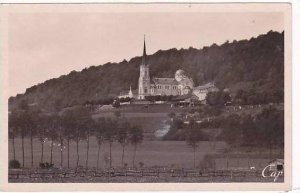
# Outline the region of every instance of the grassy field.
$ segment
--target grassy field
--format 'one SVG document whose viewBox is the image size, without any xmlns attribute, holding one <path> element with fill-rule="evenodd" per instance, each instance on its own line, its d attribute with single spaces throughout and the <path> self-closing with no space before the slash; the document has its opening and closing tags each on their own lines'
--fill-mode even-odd
<svg viewBox="0 0 300 193">
<path fill-rule="evenodd" d="M 173 111 L 179 113 L 189 111 L 189 108 L 172 108 L 166 104 L 164 105 L 154 105 L 146 108 L 142 105 L 123 106 L 119 109 L 103 110 L 93 114 L 93 118 L 106 117 L 116 117 L 115 111 L 121 112 L 121 117 L 127 118 L 131 124 L 140 126 L 145 130 L 145 135 L 143 143 L 139 145 L 136 158 L 136 164 L 142 162 L 146 167 L 161 166 L 184 168 L 189 168 L 193 166 L 193 150 L 183 141 L 163 141 L 154 134 L 162 128 L 170 119 L 167 114 Z M 229 167 L 235 168 L 253 166 L 259 166 L 263 167 L 267 162 L 274 158 L 278 158 L 278 151 L 272 158 L 267 156 L 268 150 L 258 153 L 258 151 L 248 152 L 241 149 L 232 150 L 237 154 L 231 156 L 224 152 L 227 147 L 226 143 L 220 141 L 214 142 L 208 142 L 204 141 L 199 143 L 199 147 L 196 153 L 196 165 L 202 162 L 206 155 L 214 155 L 216 160 L 215 162 L 220 169 L 226 169 L 229 161 Z M 95 167 L 97 159 L 97 146 L 95 138 L 92 136 L 90 143 L 89 160 L 88 167 Z M 122 150 L 121 145 L 115 142 L 112 149 L 112 160 L 113 166 L 121 166 L 121 162 Z M 37 167 L 40 162 L 41 152 L 41 146 L 38 140 L 34 138 L 34 166 Z M 104 161 L 109 154 L 108 144 L 102 144 L 100 156 L 100 166 L 103 168 L 108 167 L 108 163 Z M 86 154 L 86 142 L 81 140 L 79 149 L 80 155 L 79 165 L 85 166 Z M 25 166 L 30 168 L 31 156 L 29 139 L 25 139 Z M 124 162 L 131 166 L 133 155 L 133 147 L 129 144 L 126 148 Z M 73 141 L 70 145 L 70 166 L 74 167 L 76 163 L 76 145 Z M 59 167 L 60 163 L 60 148 L 55 145 L 53 155 L 54 165 Z M 18 137 L 16 140 L 16 159 L 22 162 L 21 141 Z M 44 162 L 50 162 L 50 142 L 46 142 L 44 149 Z M 240 111 L 254 113 L 253 111 L 260 111 L 261 108 L 254 109 L 252 108 L 244 108 Z M 63 163 L 67 167 L 67 150 L 65 147 Z M 9 150 L 9 159 L 12 159 L 12 146 L 10 141 Z M 225 114 L 236 113 L 236 111 L 225 112 Z M 251 159 L 248 158 L 251 153 Z M 238 153 L 238 159 L 236 159 Z M 226 159 L 221 159 L 226 157 Z"/>
<path fill-rule="evenodd" d="M 143 162 L 145 166 L 168 166 L 173 165 L 177 167 L 183 167 L 190 168 L 193 164 L 193 151 L 185 142 L 181 141 L 145 141 L 138 147 L 136 159 L 136 164 Z M 225 143 L 221 142 L 217 142 L 215 148 L 208 142 L 200 142 L 198 151 L 196 153 L 196 159 L 198 163 L 202 160 L 205 155 L 209 153 L 215 153 L 223 149 Z M 89 167 L 95 167 L 97 159 L 97 146 L 95 138 L 93 136 L 90 143 L 89 162 Z M 122 150 L 120 144 L 116 143 L 113 144 L 112 153 L 113 166 L 121 166 L 121 160 Z M 41 156 L 41 146 L 38 140 L 34 139 L 34 166 L 38 166 Z M 31 160 L 30 143 L 29 139 L 25 139 L 25 166 L 30 167 Z M 100 163 L 102 167 L 107 167 L 104 157 L 109 155 L 109 151 L 108 144 L 104 144 L 101 148 Z M 85 166 L 86 154 L 86 143 L 82 141 L 79 148 L 80 156 L 80 165 Z M 70 163 L 73 168 L 76 164 L 76 145 L 73 141 L 70 145 Z M 126 148 L 125 157 L 124 162 L 132 166 L 133 148 L 130 144 Z M 53 154 L 54 164 L 58 167 L 60 163 L 60 148 L 55 145 Z M 21 141 L 18 137 L 16 140 L 16 160 L 22 161 Z M 44 146 L 44 161 L 50 162 L 50 143 L 46 142 Z M 64 166 L 67 166 L 67 149 L 64 149 Z M 11 160 L 13 155 L 11 141 L 9 147 L 9 157 Z"/>
</svg>

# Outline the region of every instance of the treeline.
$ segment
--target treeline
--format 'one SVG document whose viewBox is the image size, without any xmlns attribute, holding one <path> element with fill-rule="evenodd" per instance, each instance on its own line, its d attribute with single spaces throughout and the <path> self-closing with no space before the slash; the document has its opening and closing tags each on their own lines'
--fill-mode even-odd
<svg viewBox="0 0 300 193">
<path fill-rule="evenodd" d="M 151 77 L 174 77 L 175 70 L 182 69 L 189 74 L 197 86 L 209 82 L 215 82 L 217 87 L 221 89 L 228 88 L 235 93 L 237 89 L 249 90 L 253 89 L 258 93 L 262 92 L 267 96 L 277 93 L 283 97 L 284 77 L 284 33 L 273 32 L 268 33 L 249 40 L 244 40 L 229 42 L 228 41 L 221 45 L 214 44 L 209 47 L 205 47 L 201 49 L 192 48 L 186 49 L 173 49 L 162 51 L 161 49 L 152 55 L 148 56 Z M 25 94 L 20 94 L 9 99 L 9 105 L 10 109 L 16 107 L 19 102 L 24 99 L 30 103 L 34 103 L 38 105 L 42 108 L 49 111 L 56 107 L 62 108 L 79 104 L 83 104 L 88 101 L 92 103 L 106 103 L 117 96 L 121 91 L 128 90 L 131 84 L 132 89 L 137 89 L 138 85 L 139 72 L 139 68 L 141 61 L 141 57 L 135 57 L 128 61 L 125 60 L 119 63 L 109 63 L 102 65 L 89 67 L 79 72 L 73 71 L 67 75 L 64 75 L 58 78 L 51 79 L 27 89 Z M 268 101 L 273 99 L 266 98 Z"/>
<path fill-rule="evenodd" d="M 122 146 L 122 165 L 124 164 L 123 160 L 124 158 L 126 146 L 130 144 L 134 146 L 134 155 L 132 161 L 133 168 L 135 165 L 135 158 L 137 147 L 143 140 L 143 129 L 140 127 L 131 125 L 127 120 L 119 117 L 114 118 L 116 119 L 106 118 L 92 119 L 89 111 L 84 107 L 78 107 L 71 110 L 67 110 L 61 114 L 50 114 L 46 115 L 38 112 L 33 112 L 25 109 L 11 112 L 9 116 L 9 137 L 12 141 L 13 159 L 11 161 L 11 167 L 25 167 L 25 153 L 30 151 L 31 163 L 31 167 L 33 167 L 33 159 L 34 155 L 33 146 L 33 138 L 39 138 L 41 151 L 40 152 L 40 167 L 47 165 L 53 167 L 53 144 L 58 144 L 61 152 L 60 157 L 60 167 L 64 167 L 63 162 L 65 151 L 63 147 L 67 147 L 67 167 L 70 168 L 70 142 L 72 141 L 76 143 L 76 167 L 79 167 L 79 145 L 80 141 L 86 141 L 86 159 L 85 166 L 88 167 L 90 138 L 92 136 L 96 137 L 98 146 L 97 159 L 97 169 L 99 165 L 99 158 L 101 145 L 106 141 L 109 145 L 109 167 L 112 168 L 112 146 L 115 142 Z M 22 165 L 18 164 L 19 162 L 16 158 L 15 140 L 16 136 L 21 138 L 22 158 Z M 44 145 L 46 139 L 50 140 L 50 158 L 49 163 L 44 161 Z M 30 150 L 29 150 L 25 149 L 24 142 L 25 137 L 30 139 Z"/>
<path fill-rule="evenodd" d="M 230 94 L 230 92 L 219 91 L 215 92 L 209 92 L 206 96 L 206 101 L 208 105 L 214 106 L 235 105 L 263 105 L 273 103 L 283 103 L 284 99 L 284 93 L 278 91 L 270 92 L 257 91 L 253 89 L 248 90 L 240 89 L 234 94 L 234 96 Z"/>
<path fill-rule="evenodd" d="M 271 106 L 263 108 L 262 112 L 255 115 L 243 114 L 232 114 L 228 116 L 221 116 L 211 119 L 203 120 L 197 123 L 194 119 L 189 120 L 188 124 L 184 124 L 183 119 L 173 114 L 168 116 L 173 118 L 170 130 L 164 138 L 166 140 L 184 140 L 196 151 L 199 141 L 224 141 L 231 147 L 235 147 L 239 148 L 244 147 L 253 147 L 261 149 L 269 149 L 271 157 L 272 155 L 272 150 L 277 149 L 283 150 L 284 146 L 284 114 L 283 110 L 279 110 Z M 203 131 L 206 129 L 222 129 L 218 137 Z"/>
</svg>

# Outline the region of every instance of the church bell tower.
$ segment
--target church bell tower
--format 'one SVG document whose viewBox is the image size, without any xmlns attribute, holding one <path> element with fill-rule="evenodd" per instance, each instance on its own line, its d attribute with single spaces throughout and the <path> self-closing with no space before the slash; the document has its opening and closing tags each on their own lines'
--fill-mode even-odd
<svg viewBox="0 0 300 193">
<path fill-rule="evenodd" d="M 138 95 L 138 99 L 145 99 L 145 96 L 149 96 L 150 94 L 150 81 L 149 70 L 149 66 L 147 62 L 146 48 L 145 37 L 144 35 L 144 46 L 143 51 L 142 62 L 140 66 L 139 86 Z"/>
</svg>

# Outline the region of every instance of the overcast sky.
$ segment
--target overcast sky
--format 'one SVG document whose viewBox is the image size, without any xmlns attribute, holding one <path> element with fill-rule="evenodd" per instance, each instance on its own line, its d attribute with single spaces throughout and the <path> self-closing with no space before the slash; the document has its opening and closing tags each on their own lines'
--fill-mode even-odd
<svg viewBox="0 0 300 193">
<path fill-rule="evenodd" d="M 143 36 L 146 35 L 147 53 L 152 54 L 161 49 L 164 50 L 172 48 L 187 48 L 191 46 L 197 48 L 210 45 L 214 43 L 221 44 L 228 40 L 230 41 L 250 38 L 266 33 L 271 30 L 282 32 L 284 28 L 283 14 L 276 12 L 240 12 L 236 13 L 224 12 L 213 13 L 205 12 L 138 12 L 116 12 L 73 12 L 17 13 L 9 14 L 8 22 L 9 45 L 8 49 L 9 71 L 9 95 L 13 96 L 19 93 L 23 93 L 25 89 L 34 85 L 70 72 L 94 65 L 99 65 L 109 62 L 119 62 L 142 54 Z"/>
</svg>

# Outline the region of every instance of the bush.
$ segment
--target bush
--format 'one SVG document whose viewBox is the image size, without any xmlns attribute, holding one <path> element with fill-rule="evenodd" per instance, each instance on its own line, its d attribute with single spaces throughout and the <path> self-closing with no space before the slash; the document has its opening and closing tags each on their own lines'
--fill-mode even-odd
<svg viewBox="0 0 300 193">
<path fill-rule="evenodd" d="M 47 162 L 43 163 L 41 163 L 39 164 L 40 168 L 45 169 L 53 168 L 54 164 L 51 164 Z"/>
<path fill-rule="evenodd" d="M 45 168 L 45 164 L 43 163 L 39 163 L 39 167 L 41 168 Z"/>
<path fill-rule="evenodd" d="M 17 169 L 21 167 L 21 165 L 19 161 L 17 160 L 10 160 L 9 163 L 9 168 L 12 169 Z"/>
</svg>

